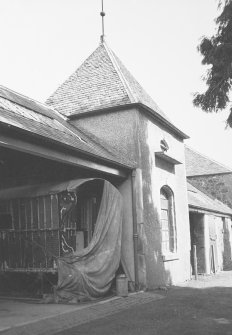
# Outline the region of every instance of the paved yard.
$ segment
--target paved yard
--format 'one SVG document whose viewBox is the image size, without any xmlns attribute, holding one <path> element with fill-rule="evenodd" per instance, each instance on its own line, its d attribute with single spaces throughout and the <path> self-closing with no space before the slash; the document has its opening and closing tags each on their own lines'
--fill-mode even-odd
<svg viewBox="0 0 232 335">
<path fill-rule="evenodd" d="M 95 335 L 122 334 L 169 335 L 209 335 L 214 334 L 223 335 L 232 334 L 232 271 L 227 271 L 211 277 L 200 277 L 198 281 L 192 281 L 184 284 L 177 287 L 173 287 L 167 290 L 158 290 L 151 292 L 140 293 L 131 295 L 127 298 L 114 298 L 100 303 L 90 304 L 83 306 L 71 306 L 43 305 L 39 306 L 41 314 L 34 314 L 34 319 L 29 321 L 23 326 L 13 327 L 0 333 L 11 335 L 20 334 L 25 335 L 50 334 L 65 335 L 88 334 Z M 13 326 L 13 319 L 17 320 L 17 314 L 24 309 L 17 305 L 15 317 L 13 312 L 11 322 Z M 39 319 L 45 310 L 46 308 L 46 314 L 53 317 Z M 36 311 L 36 307 L 32 303 L 31 314 Z"/>
<path fill-rule="evenodd" d="M 0 334 L 16 335 L 29 335 L 50 334 L 54 334 L 61 329 L 65 329 L 79 325 L 111 315 L 120 311 L 128 309 L 136 305 L 141 305 L 156 300 L 163 299 L 162 295 L 155 293 L 139 292 L 131 294 L 127 298 L 114 297 L 100 301 L 72 305 L 48 304 L 40 304 L 31 302 L 7 300 L 0 300 Z"/>
<path fill-rule="evenodd" d="M 138 305 L 122 312 L 67 330 L 57 333 L 57 335 L 66 334 L 71 335 L 84 334 L 99 335 L 118 334 L 122 335 L 126 334 L 131 335 L 143 334 L 144 335 L 210 335 L 214 334 L 223 335 L 227 335 L 232 334 L 232 272 L 225 272 L 213 277 L 200 278 L 197 282 L 193 281 L 187 284 L 161 292 L 165 299 L 150 302 L 142 305 Z"/>
</svg>

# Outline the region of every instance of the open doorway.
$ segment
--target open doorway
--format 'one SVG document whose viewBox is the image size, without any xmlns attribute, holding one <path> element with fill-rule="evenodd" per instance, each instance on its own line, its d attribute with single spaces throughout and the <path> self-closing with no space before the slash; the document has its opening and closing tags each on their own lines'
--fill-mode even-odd
<svg viewBox="0 0 232 335">
<path fill-rule="evenodd" d="M 205 260 L 205 250 L 204 229 L 204 214 L 192 212 L 189 213 L 190 222 L 190 226 L 191 248 L 191 261 L 192 273 L 193 275 L 194 267 L 194 245 L 196 246 L 197 266 L 197 273 L 200 274 L 205 273 L 206 269 Z"/>
</svg>

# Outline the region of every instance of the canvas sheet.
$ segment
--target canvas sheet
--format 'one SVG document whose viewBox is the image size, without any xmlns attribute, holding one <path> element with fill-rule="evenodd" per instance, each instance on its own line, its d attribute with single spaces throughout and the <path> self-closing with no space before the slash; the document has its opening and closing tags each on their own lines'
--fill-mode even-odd
<svg viewBox="0 0 232 335">
<path fill-rule="evenodd" d="M 101 203 L 93 237 L 88 247 L 58 259 L 58 283 L 56 292 L 58 297 L 62 299 L 69 300 L 76 298 L 96 298 L 104 296 L 110 288 L 111 284 L 119 265 L 121 256 L 121 243 L 122 221 L 122 198 L 118 190 L 109 182 L 105 181 Z"/>
</svg>

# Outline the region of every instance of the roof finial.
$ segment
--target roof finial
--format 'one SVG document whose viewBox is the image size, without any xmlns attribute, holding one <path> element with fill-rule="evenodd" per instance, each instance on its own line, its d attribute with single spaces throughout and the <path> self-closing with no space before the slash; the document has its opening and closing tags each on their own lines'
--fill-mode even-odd
<svg viewBox="0 0 232 335">
<path fill-rule="evenodd" d="M 105 37 L 104 32 L 104 19 L 105 13 L 103 9 L 103 0 L 102 1 L 102 12 L 101 10 L 100 14 L 102 18 L 102 30 L 101 41 L 103 44 L 104 40 L 104 35 Z"/>
</svg>

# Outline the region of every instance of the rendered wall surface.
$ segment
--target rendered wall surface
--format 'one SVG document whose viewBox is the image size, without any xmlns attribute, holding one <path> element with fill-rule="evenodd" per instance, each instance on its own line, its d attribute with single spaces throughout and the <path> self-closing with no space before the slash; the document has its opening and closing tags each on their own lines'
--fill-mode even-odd
<svg viewBox="0 0 232 335">
<path fill-rule="evenodd" d="M 72 124 L 81 127 L 89 132 L 93 133 L 94 135 L 103 140 L 104 144 L 108 144 L 124 155 L 129 159 L 135 160 L 136 158 L 134 142 L 135 144 L 136 134 L 134 131 L 135 122 L 134 117 L 135 109 L 125 111 L 120 111 L 102 115 L 103 114 L 94 115 L 90 117 L 72 121 Z M 134 254 L 133 231 L 132 199 L 132 192 L 130 176 L 128 179 L 116 186 L 119 190 L 123 197 L 124 203 L 123 233 L 122 247 L 123 259 L 129 280 L 134 281 Z"/>
<path fill-rule="evenodd" d="M 148 287 L 152 288 L 161 285 L 181 282 L 190 278 L 190 237 L 187 194 L 186 187 L 185 164 L 184 149 L 183 142 L 160 125 L 156 123 L 140 112 L 138 121 L 140 132 L 140 162 L 143 175 L 144 222 L 144 226 L 147 238 L 146 260 L 147 264 L 147 277 Z M 170 187 L 174 196 L 174 205 L 177 236 L 177 251 L 168 255 L 163 255 L 161 248 L 161 241 L 160 202 L 160 189 L 165 185 Z M 174 165 L 154 156 L 156 152 L 161 151 L 160 146 L 160 141 L 164 139 L 168 143 L 169 149 L 166 153 L 182 163 L 178 165 Z"/>
<path fill-rule="evenodd" d="M 185 167 L 184 146 L 182 141 L 162 126 L 158 124 L 138 110 L 134 109 L 130 109 L 111 113 L 91 116 L 72 121 L 74 125 L 76 124 L 99 137 L 125 155 L 129 158 L 137 162 L 137 168 L 141 170 L 141 195 L 143 199 L 143 216 L 139 215 L 143 222 L 138 222 L 139 244 L 139 265 L 141 281 L 146 280 L 146 287 L 153 288 L 162 285 L 181 282 L 190 278 L 190 239 L 187 194 Z M 168 185 L 172 190 L 174 194 L 177 232 L 177 252 L 164 261 L 162 256 L 161 247 L 160 216 L 160 190 L 163 185 Z M 160 140 L 166 139 L 170 148 L 168 152 L 172 157 L 183 163 L 175 166 L 160 159 L 155 158 L 155 152 L 160 150 Z"/>
<path fill-rule="evenodd" d="M 104 141 L 104 143 L 108 144 L 124 155 L 129 159 L 136 160 L 137 156 L 137 149 L 135 145 L 137 141 L 136 116 L 137 112 L 136 109 L 129 109 L 127 110 L 110 112 L 106 112 L 103 114 L 97 114 L 71 121 L 74 126 L 75 124 L 92 133 Z"/>
<path fill-rule="evenodd" d="M 134 271 L 134 257 L 133 234 L 133 230 L 132 207 L 132 194 L 131 183 L 130 179 L 128 179 L 121 184 L 120 184 L 118 188 L 123 197 L 123 212 L 122 235 L 122 260 L 124 269 L 126 272 L 129 281 L 135 282 Z"/>
<path fill-rule="evenodd" d="M 223 174 L 219 175 L 201 176 L 188 177 L 188 179 L 192 185 L 201 190 L 208 195 L 218 199 L 232 208 L 232 174 Z"/>
</svg>

